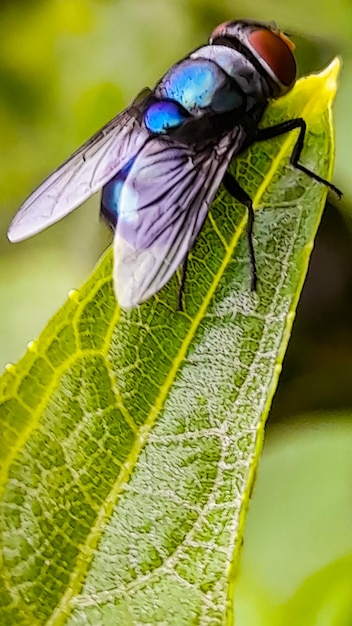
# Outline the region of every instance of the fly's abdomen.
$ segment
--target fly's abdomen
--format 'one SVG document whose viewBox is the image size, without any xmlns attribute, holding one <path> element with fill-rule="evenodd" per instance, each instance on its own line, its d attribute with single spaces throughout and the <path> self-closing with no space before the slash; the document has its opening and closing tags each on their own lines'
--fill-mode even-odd
<svg viewBox="0 0 352 626">
<path fill-rule="evenodd" d="M 103 218 L 113 230 L 115 230 L 120 212 L 119 207 L 121 193 L 129 172 L 134 162 L 135 158 L 133 158 L 104 186 L 102 192 L 100 213 Z M 133 218 L 133 216 L 126 215 L 125 219 Z"/>
<path fill-rule="evenodd" d="M 153 96 L 149 98 L 142 113 L 142 119 L 149 132 L 160 136 L 170 134 L 174 131 L 178 131 L 178 137 L 186 143 L 192 144 L 211 138 L 212 142 L 223 129 L 213 120 L 233 112 L 236 114 L 232 119 L 240 120 L 241 114 L 245 109 L 245 96 L 235 81 L 216 63 L 212 59 L 187 57 L 168 71 L 155 88 Z M 101 214 L 114 230 L 119 219 L 127 223 L 136 221 L 137 217 L 132 210 L 127 214 L 121 214 L 120 206 L 122 190 L 131 197 L 128 206 L 132 207 L 136 204 L 133 197 L 136 191 L 125 181 L 138 154 L 136 154 L 115 177 L 104 186 L 101 205 Z M 139 177 L 143 177 L 146 173 L 139 173 Z M 185 137 L 181 137 L 179 133 L 184 133 Z"/>
<path fill-rule="evenodd" d="M 165 100 L 157 100 L 149 105 L 144 115 L 144 122 L 149 131 L 158 134 L 163 134 L 170 130 L 179 126 L 191 116 L 185 108 L 177 102 Z"/>
</svg>

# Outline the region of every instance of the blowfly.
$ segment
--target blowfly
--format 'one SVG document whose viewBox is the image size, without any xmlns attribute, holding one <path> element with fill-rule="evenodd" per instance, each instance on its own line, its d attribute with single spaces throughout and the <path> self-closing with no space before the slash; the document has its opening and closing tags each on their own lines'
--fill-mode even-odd
<svg viewBox="0 0 352 626">
<path fill-rule="evenodd" d="M 298 128 L 299 134 L 290 158 L 292 166 L 341 195 L 336 187 L 299 163 L 307 125 L 302 118 L 290 119 L 269 128 L 257 128 L 270 99 L 276 99 L 289 91 L 295 83 L 296 69 L 292 42 L 273 24 L 242 20 L 222 23 L 214 29 L 207 44 L 198 48 L 170 68 L 152 90 L 146 89 L 125 109 L 89 140 L 52 173 L 25 201 L 12 221 L 8 233 L 10 241 L 15 242 L 29 237 L 61 219 L 102 187 L 101 214 L 114 231 L 114 287 L 120 307 L 130 308 L 146 300 L 162 288 L 180 266 L 186 267 L 187 257 L 203 225 L 216 192 L 221 184 L 248 210 L 247 233 L 252 274 L 251 287 L 256 288 L 256 269 L 252 238 L 254 216 L 251 198 L 227 170 L 232 159 L 255 142 L 267 140 Z"/>
</svg>

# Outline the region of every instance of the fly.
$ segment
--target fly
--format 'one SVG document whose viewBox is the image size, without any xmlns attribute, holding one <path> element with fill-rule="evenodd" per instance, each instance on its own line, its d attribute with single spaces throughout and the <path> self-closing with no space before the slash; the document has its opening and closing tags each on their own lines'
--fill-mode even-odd
<svg viewBox="0 0 352 626">
<path fill-rule="evenodd" d="M 145 89 L 132 104 L 119 114 L 55 170 L 25 201 L 12 221 L 8 233 L 9 241 L 17 242 L 33 235 L 64 217 L 102 187 L 101 215 L 114 231 L 114 286 L 118 302 L 122 308 L 131 308 L 148 299 L 162 288 L 181 265 L 184 280 L 188 255 L 201 229 L 218 188 L 222 182 L 228 192 L 245 206 L 248 213 L 247 234 L 251 267 L 251 289 L 256 289 L 257 275 L 252 237 L 254 216 L 251 198 L 227 170 L 231 160 L 254 142 L 268 140 L 298 128 L 299 134 L 290 158 L 294 167 L 341 196 L 341 192 L 332 184 L 308 169 L 299 162 L 306 131 L 304 118 L 291 119 L 264 129 L 258 126 L 269 100 L 279 98 L 292 88 L 296 79 L 296 67 L 292 42 L 273 24 L 242 20 L 222 23 L 214 29 L 207 45 L 202 46 L 171 67 L 152 90 Z"/>
</svg>

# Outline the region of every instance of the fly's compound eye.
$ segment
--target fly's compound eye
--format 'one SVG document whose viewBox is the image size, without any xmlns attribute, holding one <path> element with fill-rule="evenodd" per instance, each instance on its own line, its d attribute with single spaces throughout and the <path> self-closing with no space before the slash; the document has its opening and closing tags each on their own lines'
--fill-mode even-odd
<svg viewBox="0 0 352 626">
<path fill-rule="evenodd" d="M 280 95 L 290 89 L 294 83 L 296 78 L 296 65 L 293 53 L 294 45 L 286 36 L 278 31 L 258 28 L 252 31 L 248 36 L 248 42 L 260 60 L 264 61 L 270 70 L 275 83 L 280 85 Z"/>
</svg>

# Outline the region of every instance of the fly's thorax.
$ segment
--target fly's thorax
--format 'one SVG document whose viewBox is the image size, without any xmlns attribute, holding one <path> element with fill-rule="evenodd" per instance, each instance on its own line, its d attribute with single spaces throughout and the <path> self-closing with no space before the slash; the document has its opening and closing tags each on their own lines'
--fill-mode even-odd
<svg viewBox="0 0 352 626">
<path fill-rule="evenodd" d="M 237 84 L 232 80 L 219 64 L 212 59 L 203 56 L 186 58 L 172 67 L 164 76 L 157 85 L 154 91 L 155 97 L 160 100 L 177 102 L 187 113 L 193 116 L 201 116 L 207 113 L 222 114 L 231 111 L 244 109 L 244 94 Z"/>
<path fill-rule="evenodd" d="M 218 122 L 223 129 L 238 123 L 250 112 L 258 109 L 262 110 L 270 95 L 270 89 L 265 79 L 244 55 L 232 48 L 222 45 L 207 45 L 196 50 L 171 68 L 154 88 L 155 101 L 148 104 L 144 114 L 144 123 L 149 131 L 159 135 L 182 130 L 184 126 L 192 127 L 192 135 L 204 132 L 208 137 L 213 136 Z M 198 120 L 201 125 L 194 127 L 193 123 Z"/>
</svg>

